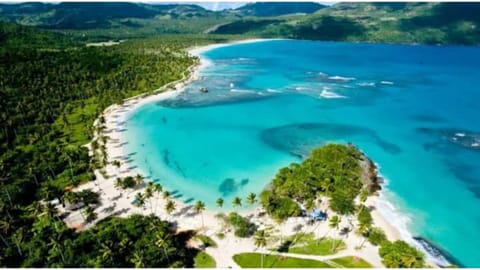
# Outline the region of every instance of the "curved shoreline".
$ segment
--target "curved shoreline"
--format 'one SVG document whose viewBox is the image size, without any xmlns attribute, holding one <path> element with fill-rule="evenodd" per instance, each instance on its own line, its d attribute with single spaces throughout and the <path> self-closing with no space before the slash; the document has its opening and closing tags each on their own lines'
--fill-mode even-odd
<svg viewBox="0 0 480 270">
<path fill-rule="evenodd" d="M 284 39 L 253 39 L 234 42 L 215 44 L 188 49 L 189 54 L 200 58 L 199 62 L 189 67 L 186 71 L 189 75 L 185 75 L 179 80 L 167 84 L 157 89 L 151 94 L 143 94 L 126 99 L 122 105 L 114 104 L 104 110 L 103 115 L 106 121 L 106 129 L 110 138 L 106 145 L 109 163 L 105 168 L 108 177 L 104 177 L 98 170 L 94 171 L 98 181 L 93 181 L 79 187 L 79 190 L 90 188 L 100 192 L 102 205 L 110 206 L 114 197 L 122 195 L 113 185 L 114 178 L 119 177 L 133 176 L 139 173 L 145 174 L 138 168 L 131 169 L 128 164 L 128 155 L 125 151 L 123 145 L 122 130 L 129 115 L 145 104 L 174 97 L 184 91 L 186 85 L 198 79 L 200 71 L 211 64 L 207 59 L 201 57 L 201 54 L 210 50 L 235 44 L 239 44 Z M 407 239 L 395 225 L 388 221 L 389 216 L 385 215 L 379 206 L 382 199 L 391 204 L 381 196 L 370 196 L 366 204 L 376 207 L 371 213 L 375 225 L 382 228 L 390 240 Z M 124 200 L 119 200 L 119 205 L 114 206 L 120 210 L 128 209 L 124 212 L 120 212 L 119 216 L 127 216 L 135 213 L 146 214 L 150 212 L 148 208 L 144 209 L 134 207 L 130 202 L 136 192 L 143 192 L 144 186 L 129 192 Z M 173 219 L 177 222 L 179 229 L 199 229 L 199 219 L 194 216 L 187 218 L 173 215 Z M 209 228 L 206 232 L 218 229 L 221 222 L 215 217 L 216 211 L 206 210 L 204 214 L 206 223 L 204 227 Z M 381 266 L 376 248 L 372 247 L 356 252 L 376 266 Z M 245 250 L 250 251 L 255 249 L 251 243 L 244 243 L 234 251 L 241 252 Z M 181 210 L 189 211 L 188 205 L 178 200 L 173 199 Z M 161 204 L 159 211 L 154 212 L 162 218 L 169 219 Z M 231 266 L 231 258 L 226 258 L 219 266 Z M 111 165 L 111 161 L 121 159 L 121 166 L 117 168 Z M 101 215 L 102 207 L 96 210 L 99 220 L 108 215 Z M 281 225 L 280 231 L 288 230 L 288 226 Z M 255 214 L 255 211 L 242 212 L 242 214 Z M 167 89 L 174 84 L 174 90 Z M 95 134 L 94 139 L 98 138 L 99 134 Z M 261 221 L 265 223 L 271 223 L 267 220 Z M 111 185 L 105 184 L 101 185 L 107 181 Z M 234 239 L 227 239 L 233 241 L 240 242 Z M 98 118 L 94 124 L 98 124 Z M 157 198 L 160 202 L 164 200 Z M 95 183 L 101 180 L 100 184 Z M 149 206 L 153 208 L 153 203 Z"/>
</svg>

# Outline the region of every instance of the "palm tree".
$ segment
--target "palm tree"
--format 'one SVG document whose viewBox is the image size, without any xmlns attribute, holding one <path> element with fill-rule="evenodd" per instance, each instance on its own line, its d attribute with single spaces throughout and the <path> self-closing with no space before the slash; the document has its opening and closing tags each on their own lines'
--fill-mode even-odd
<svg viewBox="0 0 480 270">
<path fill-rule="evenodd" d="M 224 199 L 222 198 L 218 198 L 216 201 L 216 203 L 217 207 L 222 208 L 224 203 Z"/>
<path fill-rule="evenodd" d="M 96 219 L 97 218 L 97 214 L 95 213 L 93 208 L 89 205 L 85 208 L 84 212 L 86 221 L 89 222 L 90 222 Z"/>
<path fill-rule="evenodd" d="M 123 189 L 123 182 L 122 178 L 118 177 L 117 177 L 114 184 L 114 187 L 118 189 Z"/>
<path fill-rule="evenodd" d="M 27 207 L 27 209 L 29 213 L 30 217 L 35 218 L 39 218 L 39 217 L 43 211 L 44 207 L 44 205 L 39 201 L 34 201 L 32 204 Z"/>
<path fill-rule="evenodd" d="M 139 192 L 135 195 L 135 199 L 133 204 L 137 207 L 141 207 L 144 203 L 144 198 L 143 194 Z"/>
<path fill-rule="evenodd" d="M 252 205 L 257 202 L 256 195 L 256 194 L 252 192 L 252 193 L 249 194 L 246 199 L 248 203 Z"/>
<path fill-rule="evenodd" d="M 263 249 L 267 244 L 268 233 L 264 230 L 260 230 L 256 232 L 254 236 L 254 245 L 262 249 L 261 256 L 261 268 L 263 268 L 264 254 Z"/>
<path fill-rule="evenodd" d="M 58 252 L 60 255 L 63 263 L 65 263 L 65 259 L 63 254 L 62 247 L 59 234 L 54 235 L 50 237 L 50 243 L 47 245 L 51 247 L 50 250 L 50 252 L 54 253 Z"/>
<path fill-rule="evenodd" d="M 101 141 L 103 145 L 105 145 L 107 141 L 107 137 L 102 135 L 100 137 L 100 141 Z"/>
<path fill-rule="evenodd" d="M 195 205 L 194 204 L 194 209 L 196 213 L 201 213 L 202 221 L 202 229 L 204 226 L 203 212 L 205 209 L 205 204 L 201 201 L 197 201 Z"/>
<path fill-rule="evenodd" d="M 362 241 L 360 247 L 361 248 L 362 248 L 366 240 L 366 237 L 370 230 L 370 227 L 366 224 L 361 223 L 363 224 L 359 224 L 356 232 L 361 238 L 362 236 Z"/>
<path fill-rule="evenodd" d="M 170 200 L 168 200 L 165 206 L 165 209 L 169 215 L 175 210 L 176 206 L 174 201 Z"/>
<path fill-rule="evenodd" d="M 168 200 L 170 197 L 170 192 L 166 190 L 162 192 L 164 193 L 162 194 L 163 198 L 163 199 Z"/>
<path fill-rule="evenodd" d="M 279 224 L 278 225 L 278 230 L 280 233 L 280 243 L 283 243 L 283 233 L 282 226 L 285 220 L 281 219 L 277 219 L 276 221 L 275 219 L 275 223 Z"/>
<path fill-rule="evenodd" d="M 149 200 L 150 207 L 151 209 L 151 213 L 153 213 L 153 209 L 151 199 L 153 196 L 153 184 L 152 182 L 148 182 L 147 187 L 145 191 L 145 195 L 144 197 Z"/>
<path fill-rule="evenodd" d="M 137 174 L 134 179 L 135 181 L 135 183 L 138 187 L 138 185 L 142 184 L 143 180 L 143 176 L 142 176 L 139 174 Z"/>
<path fill-rule="evenodd" d="M 22 253 L 21 245 L 24 240 L 24 234 L 25 230 L 22 228 L 20 228 L 20 229 L 14 232 L 12 237 L 11 238 L 16 246 L 17 247 L 17 251 L 20 256 L 23 256 L 23 251 Z"/>
<path fill-rule="evenodd" d="M 329 222 L 329 226 L 330 228 L 338 230 L 341 222 L 341 218 L 338 216 L 336 215 L 331 218 L 330 218 Z M 332 243 L 332 252 L 334 251 L 335 247 L 335 242 L 337 242 L 333 240 Z"/>
<path fill-rule="evenodd" d="M 362 189 L 359 195 L 359 199 L 361 204 L 360 209 L 359 208 L 358 213 L 360 213 L 360 212 L 364 210 L 362 209 L 366 206 L 364 204 L 368 198 L 369 194 L 369 191 L 366 189 Z"/>
<path fill-rule="evenodd" d="M 12 222 L 10 220 L 4 219 L 6 220 L 0 220 L 0 228 L 3 233 L 3 234 L 8 235 L 9 232 L 12 227 Z M 5 238 L 2 235 L 2 233 L 0 233 L 0 237 L 3 243 L 8 247 L 9 247 L 9 245 Z"/>
<path fill-rule="evenodd" d="M 142 253 L 138 251 L 136 251 L 133 253 L 133 257 L 130 260 L 134 265 L 135 268 L 143 268 L 145 267 L 144 258 Z"/>
<path fill-rule="evenodd" d="M 113 250 L 111 246 L 114 244 L 109 240 L 105 243 L 101 243 L 100 253 L 101 253 L 102 260 L 111 262 L 112 260 L 113 262 Z"/>
<path fill-rule="evenodd" d="M 334 229 L 338 229 L 341 222 L 341 218 L 338 216 L 336 215 L 331 218 L 330 217 L 329 223 L 329 227 Z"/>
<path fill-rule="evenodd" d="M 46 204 L 43 209 L 43 213 L 40 215 L 45 215 L 50 219 L 52 219 L 58 217 L 58 212 L 54 205 L 50 203 L 46 203 Z"/>
<path fill-rule="evenodd" d="M 315 206 L 315 201 L 312 199 L 310 198 L 306 200 L 305 205 L 305 209 L 310 212 L 314 210 L 316 205 Z"/>
<path fill-rule="evenodd" d="M 237 197 L 235 197 L 232 202 L 232 204 L 234 208 L 239 207 L 242 205 L 241 198 Z"/>
<path fill-rule="evenodd" d="M 163 231 L 159 231 L 161 232 L 157 234 L 156 237 L 155 245 L 164 250 L 164 253 L 167 259 L 168 261 L 169 259 L 167 247 L 168 248 L 170 247 L 168 242 L 169 238 L 169 235 L 164 233 Z"/>
<path fill-rule="evenodd" d="M 362 189 L 359 195 L 360 202 L 363 204 L 367 199 L 370 193 L 369 192 L 367 189 Z"/>
<path fill-rule="evenodd" d="M 153 187 L 153 190 L 157 193 L 155 207 L 155 212 L 156 212 L 158 204 L 158 198 L 160 194 L 163 190 L 163 188 L 161 184 L 159 183 L 155 183 Z"/>
</svg>

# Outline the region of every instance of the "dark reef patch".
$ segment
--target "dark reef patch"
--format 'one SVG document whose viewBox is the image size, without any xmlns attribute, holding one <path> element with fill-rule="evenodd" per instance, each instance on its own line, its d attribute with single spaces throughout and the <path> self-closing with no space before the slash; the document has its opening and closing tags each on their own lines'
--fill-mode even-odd
<svg viewBox="0 0 480 270">
<path fill-rule="evenodd" d="M 218 190 L 218 191 L 222 193 L 223 196 L 227 196 L 237 191 L 238 188 L 234 178 L 227 178 L 219 185 Z"/>
<path fill-rule="evenodd" d="M 480 174 L 478 171 L 479 169 L 473 165 L 457 160 L 453 160 L 447 159 L 445 162 L 450 170 L 455 176 L 458 179 L 464 182 L 466 186 L 475 196 L 475 197 L 480 198 L 480 179 L 476 175 Z"/>
<path fill-rule="evenodd" d="M 418 132 L 426 135 L 433 136 L 432 142 L 425 145 L 426 149 L 434 148 L 438 148 L 442 146 L 433 147 L 432 143 L 438 143 L 441 144 L 447 142 L 454 145 L 467 149 L 471 150 L 480 151 L 480 132 L 476 132 L 452 128 L 429 128 L 424 127 L 420 128 L 416 128 Z"/>
<path fill-rule="evenodd" d="M 421 122 L 435 123 L 439 123 L 446 122 L 446 119 L 443 118 L 438 116 L 429 115 L 423 114 L 419 114 L 421 115 L 414 115 L 410 118 L 413 120 Z"/>
<path fill-rule="evenodd" d="M 350 125 L 319 123 L 300 123 L 276 127 L 264 130 L 261 134 L 262 140 L 269 145 L 280 150 L 302 158 L 308 155 L 312 149 L 329 142 L 340 141 L 347 142 L 354 142 L 360 140 L 373 140 L 377 145 L 390 154 L 397 154 L 402 151 L 400 147 L 392 143 L 383 140 L 374 130 L 366 128 Z"/>
<path fill-rule="evenodd" d="M 243 187 L 244 186 L 248 184 L 249 182 L 249 178 L 245 178 L 241 180 L 240 185 L 241 186 Z"/>
</svg>

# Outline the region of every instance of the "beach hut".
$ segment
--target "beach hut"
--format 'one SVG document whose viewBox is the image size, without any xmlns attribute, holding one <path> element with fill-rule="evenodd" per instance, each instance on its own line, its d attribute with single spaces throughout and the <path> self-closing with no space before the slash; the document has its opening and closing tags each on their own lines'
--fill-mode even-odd
<svg viewBox="0 0 480 270">
<path fill-rule="evenodd" d="M 318 209 L 314 209 L 310 214 L 310 216 L 313 220 L 318 221 L 325 221 L 327 218 L 327 214 L 324 212 Z"/>
</svg>

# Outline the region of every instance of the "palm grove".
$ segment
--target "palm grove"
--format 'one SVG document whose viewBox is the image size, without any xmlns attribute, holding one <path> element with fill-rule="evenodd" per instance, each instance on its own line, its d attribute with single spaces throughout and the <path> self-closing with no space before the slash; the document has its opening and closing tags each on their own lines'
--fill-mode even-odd
<svg viewBox="0 0 480 270">
<path fill-rule="evenodd" d="M 170 233 L 158 218 L 148 217 L 136 217 L 106 220 L 93 229 L 78 234 L 67 228 L 52 205 L 47 202 L 55 198 L 78 201 L 92 196 L 72 196 L 64 187 L 77 185 L 83 182 L 96 180 L 92 170 L 104 166 L 105 158 L 90 158 L 84 145 L 93 137 L 93 120 L 109 105 L 121 102 L 124 98 L 152 90 L 169 82 L 180 79 L 189 66 L 193 65 L 197 60 L 186 53 L 183 49 L 196 43 L 216 42 L 203 37 L 166 37 L 128 42 L 115 47 L 103 48 L 88 47 L 69 37 L 32 29 L 8 23 L 0 23 L 0 100 L 2 128 L 0 135 L 0 236 L 0 266 L 48 267 L 77 266 L 189 266 L 191 254 L 183 245 L 183 239 Z M 165 257 L 152 256 L 159 247 L 141 244 L 148 239 L 153 239 L 161 234 L 167 236 Z M 157 228 L 149 235 L 139 234 L 143 225 Z M 102 246 L 105 250 L 102 254 L 94 247 Z M 122 248 L 115 246 L 111 243 L 123 243 Z M 140 231 L 131 231 L 127 228 L 135 228 Z"/>
</svg>

